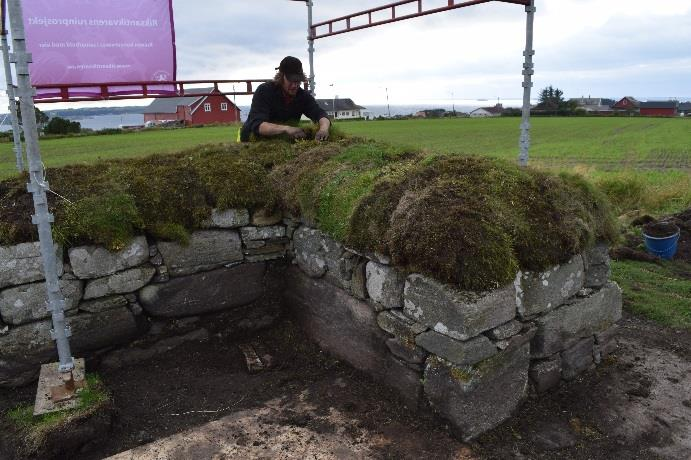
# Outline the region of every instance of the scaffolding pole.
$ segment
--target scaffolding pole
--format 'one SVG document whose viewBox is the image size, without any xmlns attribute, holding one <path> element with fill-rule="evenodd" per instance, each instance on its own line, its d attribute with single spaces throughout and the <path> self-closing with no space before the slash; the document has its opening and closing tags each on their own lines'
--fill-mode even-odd
<svg viewBox="0 0 691 460">
<path fill-rule="evenodd" d="M 74 363 L 69 344 L 70 329 L 66 322 L 64 310 L 65 300 L 59 286 L 56 253 L 51 231 L 51 224 L 55 217 L 49 213 L 46 192 L 50 187 L 44 179 L 44 171 L 38 141 L 38 134 L 33 97 L 35 92 L 31 84 L 29 69 L 31 55 L 27 52 L 21 0 L 8 0 L 8 9 L 13 45 L 13 53 L 10 60 L 15 64 L 17 83 L 16 95 L 19 99 L 22 117 L 30 179 L 27 189 L 33 196 L 35 214 L 32 217 L 32 223 L 38 227 L 39 240 L 45 275 L 48 301 L 47 305 L 52 317 L 51 337 L 56 343 L 59 360 L 58 370 L 62 373 L 71 375 Z"/>
<path fill-rule="evenodd" d="M 309 90 L 312 96 L 316 96 L 315 85 L 314 62 L 314 54 L 315 50 L 314 45 L 314 40 L 312 24 L 313 24 L 313 0 L 306 0 L 308 11 L 308 44 L 309 64 L 310 72 L 308 81 L 309 83 Z"/>
<path fill-rule="evenodd" d="M 524 53 L 525 61 L 523 67 L 524 80 L 522 85 L 523 87 L 523 100 L 521 130 L 519 142 L 519 165 L 525 168 L 528 164 L 530 144 L 530 131 L 531 127 L 530 118 L 530 108 L 531 90 L 533 85 L 532 78 L 534 71 L 533 57 L 535 53 L 533 49 L 533 39 L 534 17 L 536 9 L 534 5 L 535 0 L 531 0 L 529 4 L 525 8 L 527 14 L 526 37 L 526 45 Z"/>
<path fill-rule="evenodd" d="M 11 117 L 16 164 L 17 170 L 21 172 L 24 168 L 23 153 L 21 139 L 21 130 L 17 114 L 17 109 L 15 95 L 15 88 L 13 82 L 9 54 L 9 48 L 6 30 L 3 29 L 1 39 L 4 68 L 6 79 L 7 95 L 9 102 L 8 109 Z"/>
</svg>

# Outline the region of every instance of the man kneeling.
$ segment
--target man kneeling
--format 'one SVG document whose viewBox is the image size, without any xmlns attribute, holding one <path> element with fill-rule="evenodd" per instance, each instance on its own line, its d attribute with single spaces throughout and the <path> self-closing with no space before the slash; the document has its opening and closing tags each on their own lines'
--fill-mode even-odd
<svg viewBox="0 0 691 460">
<path fill-rule="evenodd" d="M 295 139 L 301 139 L 306 137 L 306 133 L 300 128 L 285 123 L 297 124 L 303 114 L 320 125 L 314 139 L 320 141 L 327 140 L 329 135 L 330 121 L 326 113 L 318 104 L 312 95 L 300 87 L 300 83 L 306 80 L 301 61 L 295 57 L 287 56 L 280 63 L 273 81 L 261 84 L 255 92 L 248 117 L 240 132 L 240 141 L 245 142 L 249 141 L 252 134 L 258 137 L 267 137 L 285 134 Z"/>
</svg>

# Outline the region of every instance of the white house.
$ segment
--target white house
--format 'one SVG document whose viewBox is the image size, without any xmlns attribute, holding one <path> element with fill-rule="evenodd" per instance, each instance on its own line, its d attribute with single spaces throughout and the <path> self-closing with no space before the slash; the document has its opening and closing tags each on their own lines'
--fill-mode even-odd
<svg viewBox="0 0 691 460">
<path fill-rule="evenodd" d="M 470 117 L 496 117 L 501 116 L 503 109 L 502 104 L 497 104 L 492 107 L 482 107 L 474 110 L 469 113 Z"/>
<path fill-rule="evenodd" d="M 317 99 L 317 103 L 326 111 L 328 116 L 335 119 L 349 119 L 364 118 L 366 115 L 365 108 L 356 104 L 349 98 L 334 98 L 330 99 Z M 336 110 L 334 112 L 334 105 Z"/>
</svg>

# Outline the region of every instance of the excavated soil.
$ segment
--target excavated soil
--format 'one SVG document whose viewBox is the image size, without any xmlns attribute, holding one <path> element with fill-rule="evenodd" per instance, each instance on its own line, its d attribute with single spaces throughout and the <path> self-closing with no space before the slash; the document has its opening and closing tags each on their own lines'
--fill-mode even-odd
<svg viewBox="0 0 691 460">
<path fill-rule="evenodd" d="M 339 458 L 530 459 L 691 459 L 691 332 L 660 327 L 646 320 L 627 315 L 620 323 L 617 352 L 596 368 L 540 398 L 531 395 L 511 419 L 468 445 L 458 441 L 441 419 L 410 411 L 392 392 L 346 365 L 336 361 L 302 338 L 301 334 L 289 320 L 251 337 L 230 336 L 214 329 L 212 321 L 197 323 L 210 332 L 208 340 L 189 342 L 131 367 L 100 371 L 111 392 L 117 410 L 110 436 L 87 444 L 80 452 L 60 457 L 76 460 L 94 460 L 121 453 L 116 459 Z M 272 369 L 250 374 L 237 344 L 250 341 L 272 357 Z M 35 388 L 0 392 L 0 411 L 33 400 Z M 0 458 L 12 459 L 17 442 L 1 428 Z M 86 366 L 98 371 L 97 361 Z"/>
</svg>

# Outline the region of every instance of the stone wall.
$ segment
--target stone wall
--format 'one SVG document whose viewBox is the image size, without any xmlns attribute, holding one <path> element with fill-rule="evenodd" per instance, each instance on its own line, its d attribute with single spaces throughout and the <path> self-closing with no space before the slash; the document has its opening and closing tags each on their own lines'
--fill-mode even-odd
<svg viewBox="0 0 691 460">
<path fill-rule="evenodd" d="M 615 283 L 609 282 L 609 260 L 606 246 L 600 245 L 542 273 L 518 272 L 514 283 L 483 293 L 461 291 L 420 274 L 400 273 L 386 258 L 376 254 L 363 254 L 347 248 L 315 229 L 300 227 L 293 236 L 296 268 L 290 271 L 286 294 L 287 305 L 307 333 L 324 348 L 396 390 L 411 408 L 430 407 L 457 427 L 464 440 L 469 440 L 506 420 L 532 388 L 540 394 L 564 380 L 569 380 L 602 360 L 614 348 L 613 332 L 622 308 L 621 291 Z"/>
<path fill-rule="evenodd" d="M 399 272 L 384 255 L 360 253 L 299 222 L 258 211 L 252 218 L 246 210 L 230 210 L 213 214 L 207 229 L 193 233 L 188 246 L 139 238 L 116 253 L 92 246 L 69 248 L 60 269 L 75 356 L 88 352 L 116 347 L 150 333 L 150 325 L 210 313 L 235 312 L 234 323 L 248 328 L 270 325 L 280 312 L 246 312 L 243 308 L 267 293 L 282 291 L 285 306 L 309 336 L 330 352 L 396 391 L 411 409 L 431 408 L 454 425 L 466 441 L 506 420 L 532 389 L 538 394 L 578 375 L 603 359 L 615 346 L 613 330 L 621 315 L 622 297 L 617 285 L 609 281 L 609 260 L 606 246 L 600 245 L 542 273 L 518 272 L 514 282 L 485 293 L 462 291 L 420 274 Z M 0 250 L 0 386 L 22 385 L 35 378 L 40 364 L 55 359 L 54 345 L 49 336 L 50 322 L 46 306 L 38 244 L 24 244 Z M 274 260 L 292 261 L 293 266 L 279 276 L 272 276 Z M 106 361 L 128 360 L 115 350 Z"/>
<path fill-rule="evenodd" d="M 58 247 L 60 286 L 66 299 L 65 308 L 72 334 L 70 341 L 74 357 L 88 355 L 124 345 L 148 335 L 157 335 L 166 323 L 203 314 L 237 310 L 234 320 L 239 328 L 249 329 L 270 325 L 280 313 L 280 307 L 267 311 L 245 311 L 240 308 L 258 300 L 276 284 L 269 276 L 267 265 L 270 261 L 285 259 L 289 240 L 280 216 L 270 216 L 260 211 L 250 218 L 249 212 L 243 209 L 212 213 L 207 229 L 195 232 L 186 246 L 170 242 L 156 242 L 140 236 L 119 251 L 111 252 L 101 247 L 89 246 L 72 247 L 67 252 Z M 47 309 L 43 270 L 38 243 L 26 243 L 10 247 L 0 247 L 0 387 L 25 385 L 37 378 L 40 364 L 57 360 L 54 343 L 50 337 L 50 313 Z"/>
</svg>

